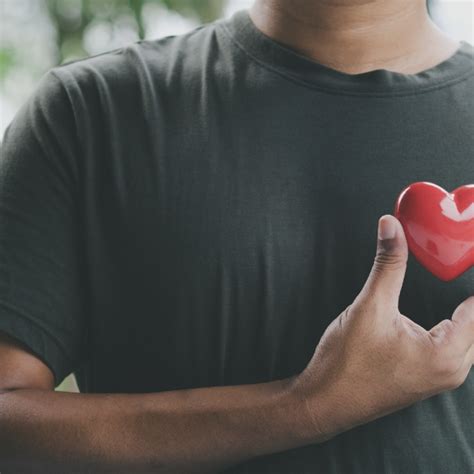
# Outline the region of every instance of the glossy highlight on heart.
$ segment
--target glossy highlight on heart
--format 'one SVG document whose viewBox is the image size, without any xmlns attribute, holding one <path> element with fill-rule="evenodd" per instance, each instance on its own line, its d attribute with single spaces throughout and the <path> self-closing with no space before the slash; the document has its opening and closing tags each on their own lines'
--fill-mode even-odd
<svg viewBox="0 0 474 474">
<path fill-rule="evenodd" d="M 416 182 L 404 189 L 397 200 L 394 214 L 402 224 L 407 238 L 409 249 L 416 259 L 429 271 L 443 281 L 453 280 L 474 266 L 474 184 L 464 185 L 449 193 L 438 185 L 428 182 Z"/>
</svg>

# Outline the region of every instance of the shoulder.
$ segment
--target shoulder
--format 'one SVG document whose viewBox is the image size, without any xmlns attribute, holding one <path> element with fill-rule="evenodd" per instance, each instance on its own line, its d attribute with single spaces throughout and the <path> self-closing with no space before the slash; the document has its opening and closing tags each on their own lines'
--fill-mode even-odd
<svg viewBox="0 0 474 474">
<path fill-rule="evenodd" d="M 216 31 L 219 20 L 199 26 L 185 34 L 168 36 L 153 40 L 142 40 L 96 55 L 62 64 L 51 69 L 47 75 L 57 77 L 77 107 L 84 100 L 100 100 L 105 103 L 112 98 L 125 100 L 141 100 L 164 89 L 172 88 L 200 72 L 208 61 L 216 57 L 218 48 Z"/>
</svg>

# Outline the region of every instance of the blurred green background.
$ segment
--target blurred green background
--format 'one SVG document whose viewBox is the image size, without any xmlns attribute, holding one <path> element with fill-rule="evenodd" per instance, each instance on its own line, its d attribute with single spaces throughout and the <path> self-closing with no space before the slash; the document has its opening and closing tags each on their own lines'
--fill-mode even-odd
<svg viewBox="0 0 474 474">
<path fill-rule="evenodd" d="M 101 53 L 137 40 L 182 33 L 204 23 L 210 22 L 226 14 L 230 15 L 235 10 L 248 7 L 252 1 L 204 0 L 0 0 L 0 111 L 3 123 L 0 129 L 0 141 L 6 127 L 20 104 L 35 87 L 35 83 L 50 67 L 79 58 Z M 78 391 L 74 377 L 70 376 L 57 389 L 64 391 Z"/>
<path fill-rule="evenodd" d="M 40 20 L 47 20 L 54 35 L 52 58 L 55 65 L 75 58 L 87 56 L 91 53 L 85 42 L 86 36 L 97 25 L 109 26 L 109 30 L 117 29 L 129 40 L 145 39 L 147 27 L 145 16 L 154 7 L 161 7 L 193 19 L 198 23 L 209 22 L 221 16 L 227 0 L 35 0 L 31 1 L 17 0 L 2 0 L 2 28 L 8 28 L 7 21 L 21 20 L 18 16 L 23 16 L 23 21 L 33 14 L 39 14 Z M 15 45 L 17 37 L 12 43 L 7 37 L 3 39 L 0 51 L 0 78 L 4 79 L 11 69 L 17 66 L 22 57 Z M 21 34 L 22 20 L 16 24 L 17 34 Z M 41 27 L 41 21 L 37 27 Z"/>
<path fill-rule="evenodd" d="M 200 25 L 224 16 L 229 16 L 238 9 L 248 8 L 253 0 L 0 0 L 0 143 L 6 128 L 20 105 L 33 90 L 39 78 L 51 67 L 76 59 L 102 53 L 141 39 L 154 39 L 159 37 L 184 33 Z"/>
<path fill-rule="evenodd" d="M 55 62 L 60 63 L 71 58 L 87 56 L 89 52 L 85 49 L 83 38 L 90 27 L 100 22 L 107 23 L 112 26 L 121 24 L 131 32 L 130 39 L 144 39 L 146 35 L 146 26 L 144 14 L 149 10 L 150 5 L 158 5 L 192 18 L 199 22 L 209 22 L 221 16 L 225 0 L 108 0 L 44 0 L 53 26 L 56 33 L 56 55 Z"/>
<path fill-rule="evenodd" d="M 0 143 L 7 126 L 20 106 L 34 89 L 39 78 L 50 68 L 68 61 L 108 51 L 141 39 L 153 39 L 165 36 L 184 33 L 204 23 L 210 22 L 218 18 L 231 16 L 235 11 L 249 7 L 254 0 L 0 0 Z M 452 36 L 474 43 L 473 18 L 474 0 L 429 0 L 430 13 L 434 21 Z M 69 376 L 59 389 L 70 391 L 76 390 L 74 378 Z"/>
<path fill-rule="evenodd" d="M 254 0 L 0 0 L 0 143 L 6 128 L 21 104 L 34 89 L 39 77 L 52 67 L 65 62 L 115 49 L 140 39 L 155 39 L 159 37 L 184 33 L 203 23 L 210 22 L 220 17 L 228 17 L 236 11 L 250 6 Z M 454 36 L 474 43 L 473 18 L 474 0 L 427 0 L 432 17 L 439 26 Z"/>
</svg>

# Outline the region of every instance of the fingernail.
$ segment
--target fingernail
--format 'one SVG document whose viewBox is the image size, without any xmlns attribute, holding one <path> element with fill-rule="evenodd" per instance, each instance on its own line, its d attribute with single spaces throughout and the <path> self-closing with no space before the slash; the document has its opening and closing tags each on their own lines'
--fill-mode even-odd
<svg viewBox="0 0 474 474">
<path fill-rule="evenodd" d="M 385 215 L 380 218 L 379 223 L 379 232 L 378 230 L 379 239 L 382 240 L 393 239 L 396 235 L 397 230 L 395 221 L 391 216 Z"/>
</svg>

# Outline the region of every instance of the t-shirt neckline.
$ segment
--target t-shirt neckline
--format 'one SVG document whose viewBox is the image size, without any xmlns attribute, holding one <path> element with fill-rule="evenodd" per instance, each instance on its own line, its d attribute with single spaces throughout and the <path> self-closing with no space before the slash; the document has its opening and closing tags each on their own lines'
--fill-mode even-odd
<svg viewBox="0 0 474 474">
<path fill-rule="evenodd" d="M 383 69 L 378 69 L 363 73 L 355 74 L 349 74 L 331 68 L 315 61 L 266 35 L 256 27 L 251 18 L 248 10 L 239 10 L 229 18 L 219 22 L 220 26 L 224 28 L 238 46 L 255 60 L 270 69 L 293 80 L 309 86 L 325 90 L 358 95 L 404 95 L 418 93 L 448 85 L 461 80 L 474 73 L 474 47 L 467 42 L 462 40 L 457 50 L 448 58 L 437 65 L 426 70 L 415 74 L 405 74 Z"/>
</svg>

